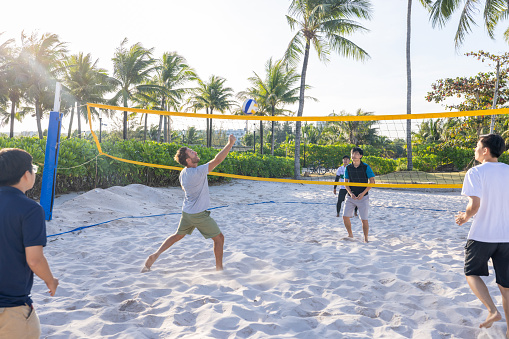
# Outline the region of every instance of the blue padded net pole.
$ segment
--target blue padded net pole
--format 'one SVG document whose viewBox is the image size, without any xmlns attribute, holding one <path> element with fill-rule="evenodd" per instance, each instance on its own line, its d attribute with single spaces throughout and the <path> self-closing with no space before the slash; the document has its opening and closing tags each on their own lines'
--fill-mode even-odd
<svg viewBox="0 0 509 339">
<path fill-rule="evenodd" d="M 62 116 L 59 112 L 60 108 L 60 93 L 61 83 L 56 84 L 54 111 L 50 111 L 50 116 L 48 130 L 46 146 L 41 192 L 40 203 L 45 212 L 46 220 L 51 220 L 54 200 L 56 179 L 58 164 L 58 157 L 59 151 Z"/>
</svg>

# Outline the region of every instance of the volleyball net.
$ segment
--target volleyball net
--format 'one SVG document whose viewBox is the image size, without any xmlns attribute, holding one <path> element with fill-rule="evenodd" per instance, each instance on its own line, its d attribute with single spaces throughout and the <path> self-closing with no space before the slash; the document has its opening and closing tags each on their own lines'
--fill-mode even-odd
<svg viewBox="0 0 509 339">
<path fill-rule="evenodd" d="M 416 114 L 376 115 L 360 113 L 355 115 L 305 116 L 306 117 L 186 113 L 122 107 L 87 103 L 88 119 L 92 135 L 100 155 L 122 162 L 143 166 L 179 171 L 184 168 L 172 160 L 175 154 L 164 154 L 170 160 L 163 163 L 141 151 L 117 153 L 107 148 L 99 133 L 101 121 L 97 118 L 101 111 L 111 119 L 120 122 L 125 114 L 130 118 L 127 139 L 144 139 L 173 144 L 177 147 L 184 145 L 197 150 L 202 160 L 212 157 L 227 143 L 229 134 L 235 135 L 237 139 L 231 153 L 224 162 L 209 175 L 247 180 L 326 185 L 335 185 L 336 170 L 342 163 L 342 158 L 349 154 L 352 147 L 359 146 L 365 151 L 362 161 L 370 165 L 376 175 L 376 184 L 352 183 L 348 185 L 393 188 L 461 188 L 465 171 L 475 165 L 473 149 L 479 135 L 489 130 L 491 116 L 495 116 L 495 132 L 506 131 L 509 127 L 509 108 L 488 110 Z M 297 123 L 301 123 L 300 168 L 299 179 L 294 179 L 295 132 Z M 409 136 L 412 141 L 411 151 L 406 147 Z M 104 133 L 111 136 L 111 130 Z"/>
</svg>

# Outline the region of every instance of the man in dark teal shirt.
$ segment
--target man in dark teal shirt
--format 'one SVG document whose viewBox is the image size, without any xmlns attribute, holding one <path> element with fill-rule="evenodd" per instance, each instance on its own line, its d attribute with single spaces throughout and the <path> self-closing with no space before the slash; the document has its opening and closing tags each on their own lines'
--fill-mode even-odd
<svg viewBox="0 0 509 339">
<path fill-rule="evenodd" d="M 343 214 L 343 219 L 345 227 L 347 230 L 349 238 L 353 238 L 350 218 L 353 217 L 355 208 L 357 208 L 363 226 L 364 242 L 368 243 L 369 222 L 368 224 L 369 204 L 369 199 L 368 192 L 372 187 L 350 186 L 346 185 L 348 182 L 357 183 L 375 183 L 375 175 L 369 165 L 361 161 L 363 154 L 363 150 L 357 146 L 351 150 L 351 155 L 352 163 L 347 166 L 345 171 L 345 187 L 349 194 L 346 199 Z"/>
</svg>

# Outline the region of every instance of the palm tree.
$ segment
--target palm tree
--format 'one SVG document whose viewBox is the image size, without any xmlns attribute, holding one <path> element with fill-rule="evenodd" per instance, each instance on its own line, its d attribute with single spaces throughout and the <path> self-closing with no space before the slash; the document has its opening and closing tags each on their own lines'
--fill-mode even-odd
<svg viewBox="0 0 509 339">
<path fill-rule="evenodd" d="M 254 97 L 259 105 L 265 107 L 270 112 L 271 116 L 284 113 L 283 107 L 287 104 L 291 104 L 298 101 L 299 88 L 294 86 L 299 82 L 300 77 L 295 68 L 289 67 L 281 61 L 273 62 L 271 57 L 267 62 L 265 66 L 265 77 L 263 80 L 257 73 L 248 79 L 253 86 L 245 92 L 239 92 L 240 96 L 245 97 L 249 96 Z M 274 125 L 275 121 L 272 121 L 271 128 L 271 154 L 274 155 Z M 261 137 L 263 140 L 262 125 L 261 124 Z"/>
<path fill-rule="evenodd" d="M 14 137 L 13 136 L 13 131 L 15 110 L 15 106 L 11 108 L 11 114 L 7 114 L 7 103 L 9 100 L 9 98 L 11 83 L 10 79 L 12 75 L 12 63 L 13 55 L 15 49 L 11 47 L 13 39 L 8 39 L 0 45 L 0 112 L 2 116 L 0 122 L 0 126 L 4 126 L 10 122 L 11 124 L 11 129 L 10 138 Z"/>
<path fill-rule="evenodd" d="M 447 22 L 455 11 L 461 9 L 461 13 L 456 33 L 454 38 L 455 46 L 458 49 L 463 43 L 467 34 L 471 33 L 471 24 L 475 24 L 474 16 L 482 5 L 482 1 L 476 0 L 467 0 L 463 1 L 453 0 L 436 0 L 432 5 L 430 18 L 432 22 L 432 26 L 442 28 Z M 489 37 L 494 39 L 494 32 L 499 20 L 507 18 L 508 14 L 508 8 L 509 4 L 507 0 L 486 0 L 484 3 L 483 18 L 485 27 Z M 509 29 L 504 34 L 506 40 L 509 36 Z M 464 6 L 460 8 L 462 2 Z"/>
<path fill-rule="evenodd" d="M 192 92 L 190 88 L 183 88 L 182 86 L 189 81 L 196 80 L 197 77 L 195 71 L 187 63 L 186 59 L 175 52 L 166 52 L 159 61 L 156 70 L 157 72 L 154 78 L 152 79 L 153 83 L 164 88 L 164 91 L 159 91 L 159 97 L 161 110 L 166 110 L 173 109 L 177 110 L 181 103 L 184 94 Z M 160 117 L 157 141 L 159 142 L 163 120 L 165 128 L 164 141 L 170 141 L 168 140 L 171 133 L 168 125 L 169 117 L 160 115 Z"/>
<path fill-rule="evenodd" d="M 328 55 L 332 52 L 359 60 L 366 60 L 370 56 L 361 48 L 344 37 L 357 32 L 363 32 L 368 30 L 350 18 L 354 17 L 364 19 L 370 19 L 371 13 L 371 8 L 368 0 L 292 0 L 289 10 L 290 15 L 287 15 L 287 20 L 292 30 L 296 28 L 297 32 L 291 40 L 285 54 L 285 59 L 294 64 L 300 60 L 300 55 L 304 56 L 302 67 L 299 105 L 297 116 L 302 116 L 304 104 L 306 74 L 311 46 L 313 45 L 321 61 L 328 61 Z M 301 121 L 296 121 L 294 177 L 300 178 L 300 153 Z"/>
<path fill-rule="evenodd" d="M 376 129 L 373 126 L 376 122 L 372 120 L 370 121 L 358 121 L 335 121 L 329 122 L 323 130 L 322 137 L 327 144 L 333 144 L 343 140 L 350 144 L 357 145 L 368 144 L 373 140 L 376 133 Z M 366 112 L 361 109 L 357 109 L 355 116 L 366 116 L 373 115 L 373 112 Z M 346 112 L 342 111 L 338 116 L 350 116 Z M 337 116 L 336 114 L 332 113 L 331 116 Z"/>
<path fill-rule="evenodd" d="M 0 126 L 10 124 L 10 130 L 9 137 L 14 138 L 14 125 L 15 121 L 21 122 L 27 113 L 31 112 L 31 109 L 27 107 L 20 107 L 21 101 L 25 91 L 27 76 L 22 58 L 21 59 L 20 49 L 12 45 L 13 39 L 9 39 L 0 45 L 0 104 L 3 108 Z M 8 102 L 10 102 L 10 114 L 6 111 Z"/>
<path fill-rule="evenodd" d="M 112 58 L 114 66 L 113 76 L 116 87 L 120 89 L 109 102 L 116 105 L 121 102 L 124 107 L 128 107 L 128 101 L 133 100 L 135 93 L 152 90 L 155 88 L 154 85 L 143 83 L 150 79 L 150 75 L 155 69 L 155 60 L 150 57 L 154 48 L 148 49 L 143 48 L 141 43 L 137 43 L 128 48 L 126 45 L 129 39 L 125 38 L 116 50 L 113 58 Z M 124 111 L 123 122 L 123 140 L 127 139 L 127 122 L 128 116 L 127 111 Z"/>
<path fill-rule="evenodd" d="M 65 47 L 66 43 L 61 42 L 57 34 L 46 33 L 38 37 L 36 33 L 32 33 L 29 37 L 22 32 L 21 39 L 21 52 L 20 56 L 23 64 L 26 80 L 25 100 L 35 106 L 35 114 L 39 137 L 41 140 L 43 137 L 41 123 L 44 111 L 52 109 L 54 101 L 54 93 L 57 74 L 62 70 L 61 63 L 67 51 Z"/>
<path fill-rule="evenodd" d="M 81 115 L 88 121 L 88 116 L 85 109 L 86 102 L 93 102 L 98 103 L 105 102 L 104 95 L 112 89 L 113 83 L 113 79 L 108 76 L 106 70 L 97 66 L 98 60 L 93 61 L 91 55 L 80 52 L 67 58 L 64 63 L 64 83 L 77 104 L 78 135 L 81 139 Z M 71 124 L 73 119 L 74 103 L 72 103 L 71 116 Z M 71 134 L 72 125 L 68 127 Z M 94 108 L 92 111 L 95 112 Z"/>
<path fill-rule="evenodd" d="M 410 54 L 411 32 L 411 16 L 412 0 L 408 0 L 407 7 L 407 28 L 406 51 L 406 59 L 407 81 L 407 114 L 411 114 L 411 61 Z M 413 168 L 412 155 L 411 130 L 411 121 L 409 118 L 407 121 L 407 168 L 410 172 Z M 431 0 L 419 0 L 423 6 L 429 10 L 430 8 Z"/>
<path fill-rule="evenodd" d="M 213 114 L 213 111 L 216 110 L 222 113 L 230 108 L 235 103 L 231 100 L 233 89 L 224 86 L 226 79 L 213 75 L 212 74 L 207 83 L 200 79 L 197 79 L 198 83 L 198 87 L 194 89 L 194 93 L 190 100 L 191 106 L 196 110 L 206 108 L 206 114 Z M 207 121 L 207 133 L 206 137 L 207 141 L 207 147 L 212 147 L 212 120 L 210 117 Z"/>
</svg>

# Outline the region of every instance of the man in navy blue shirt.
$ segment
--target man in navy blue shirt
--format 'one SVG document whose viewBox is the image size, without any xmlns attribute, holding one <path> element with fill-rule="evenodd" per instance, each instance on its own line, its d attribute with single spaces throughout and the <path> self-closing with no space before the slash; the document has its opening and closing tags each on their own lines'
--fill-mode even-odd
<svg viewBox="0 0 509 339">
<path fill-rule="evenodd" d="M 30 297 L 34 273 L 45 282 L 49 290 L 50 295 L 54 296 L 58 283 L 58 279 L 54 278 L 43 252 L 43 248 L 46 244 L 46 228 L 43 208 L 38 203 L 26 197 L 25 192 L 33 187 L 38 167 L 32 164 L 32 156 L 23 149 L 0 149 L 0 338 L 10 338 L 14 339 L 29 338 L 39 338 L 41 333 L 39 319 L 35 311 Z"/>
</svg>

